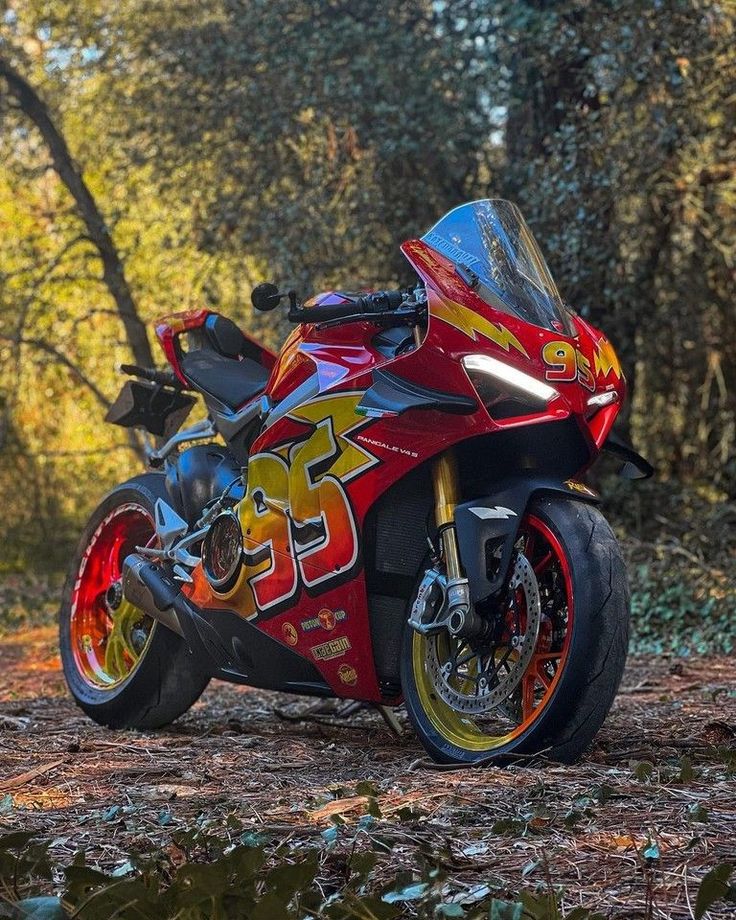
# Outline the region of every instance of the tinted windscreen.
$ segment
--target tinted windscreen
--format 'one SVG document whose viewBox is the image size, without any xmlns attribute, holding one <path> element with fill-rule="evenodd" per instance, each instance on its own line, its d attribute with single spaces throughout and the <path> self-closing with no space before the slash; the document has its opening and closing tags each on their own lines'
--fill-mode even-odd
<svg viewBox="0 0 736 920">
<path fill-rule="evenodd" d="M 574 334 L 569 311 L 564 304 L 539 247 L 518 208 L 508 201 L 496 199 L 472 202 L 453 209 L 432 227 L 421 239 L 430 246 L 452 261 L 460 277 L 491 307 L 510 313 L 541 327 L 570 335 Z"/>
</svg>

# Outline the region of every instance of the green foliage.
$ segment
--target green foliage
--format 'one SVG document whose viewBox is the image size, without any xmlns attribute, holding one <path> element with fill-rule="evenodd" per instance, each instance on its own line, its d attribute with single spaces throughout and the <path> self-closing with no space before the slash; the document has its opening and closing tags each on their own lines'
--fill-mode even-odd
<svg viewBox="0 0 736 920">
<path fill-rule="evenodd" d="M 53 864 L 48 860 L 48 844 L 37 843 L 31 834 L 13 834 L 0 838 L 0 917 L 39 920 L 63 920 L 64 916 L 88 920 L 108 920 L 112 915 L 140 920 L 223 920 L 235 916 L 258 920 L 303 920 L 307 918 L 330 920 L 395 920 L 409 907 L 418 920 L 601 920 L 602 914 L 580 907 L 564 913 L 559 906 L 559 893 L 550 889 L 521 891 L 512 901 L 494 895 L 494 885 L 480 885 L 455 892 L 443 872 L 429 861 L 413 872 L 399 872 L 394 879 L 380 881 L 373 877 L 374 862 L 356 848 L 360 840 L 372 847 L 371 837 L 358 830 L 345 872 L 345 882 L 339 887 L 314 884 L 325 851 L 315 848 L 291 851 L 283 847 L 232 845 L 228 840 L 198 831 L 191 831 L 176 840 L 181 852 L 204 851 L 207 861 L 186 861 L 174 869 L 154 854 L 132 856 L 122 868 L 107 874 L 85 864 L 82 853 L 66 867 Z M 60 896 L 50 893 L 62 878 Z"/>
<path fill-rule="evenodd" d="M 647 566 L 641 566 L 633 573 L 634 589 L 632 593 L 632 618 L 634 626 L 634 647 L 637 651 L 658 653 L 671 652 L 682 654 L 714 652 L 729 653 L 733 650 L 736 637 L 730 606 L 714 596 L 703 598 L 688 580 L 662 585 L 660 580 L 651 576 Z"/>
<path fill-rule="evenodd" d="M 736 888 L 728 883 L 735 867 L 730 863 L 723 863 L 708 872 L 701 882 L 696 899 L 695 914 L 696 920 L 700 920 L 708 909 L 717 902 L 723 899 L 727 899 L 736 902 Z"/>
</svg>

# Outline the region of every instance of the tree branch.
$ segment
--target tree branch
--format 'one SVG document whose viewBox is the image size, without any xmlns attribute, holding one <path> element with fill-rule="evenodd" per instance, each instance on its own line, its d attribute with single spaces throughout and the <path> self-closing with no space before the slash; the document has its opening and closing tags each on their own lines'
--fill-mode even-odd
<svg viewBox="0 0 736 920">
<path fill-rule="evenodd" d="M 46 105 L 26 79 L 4 58 L 0 56 L 0 75 L 6 82 L 9 92 L 17 101 L 22 111 L 36 126 L 48 147 L 55 171 L 72 196 L 90 239 L 98 251 L 103 265 L 103 279 L 115 301 L 135 362 L 143 366 L 153 366 L 153 360 L 145 326 L 140 319 L 134 299 L 126 278 L 122 261 L 103 216 L 79 169 L 74 161 L 65 139 L 55 124 Z"/>
<path fill-rule="evenodd" d="M 101 405 L 106 409 L 110 408 L 111 403 L 97 386 L 86 375 L 80 368 L 65 355 L 49 343 L 37 338 L 23 338 L 0 332 L 0 339 L 11 343 L 17 346 L 28 346 L 42 351 L 51 356 L 70 371 L 77 380 L 87 387 Z"/>
</svg>

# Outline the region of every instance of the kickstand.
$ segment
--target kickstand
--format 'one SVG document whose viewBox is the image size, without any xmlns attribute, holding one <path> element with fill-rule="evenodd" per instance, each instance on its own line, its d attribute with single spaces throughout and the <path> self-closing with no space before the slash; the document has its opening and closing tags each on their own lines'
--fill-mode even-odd
<svg viewBox="0 0 736 920">
<path fill-rule="evenodd" d="M 275 713 L 282 720 L 292 722 L 312 722 L 323 725 L 338 725 L 342 722 L 348 720 L 361 711 L 372 708 L 378 711 L 389 729 L 397 737 L 402 737 L 403 729 L 392 709 L 381 705 L 351 700 L 335 707 L 335 700 L 322 700 L 299 713 L 291 713 L 277 707 L 273 708 Z"/>
<path fill-rule="evenodd" d="M 394 709 L 382 705 L 376 704 L 374 708 L 377 709 L 390 731 L 398 738 L 403 737 L 404 732 L 403 728 L 396 715 Z"/>
<path fill-rule="evenodd" d="M 334 707 L 334 699 L 320 701 L 299 713 L 290 713 L 276 706 L 274 711 L 280 719 L 292 722 L 311 721 L 323 724 L 329 724 L 339 720 L 348 719 L 363 708 L 365 704 L 359 701 L 347 701 L 344 705 L 337 708 Z"/>
</svg>

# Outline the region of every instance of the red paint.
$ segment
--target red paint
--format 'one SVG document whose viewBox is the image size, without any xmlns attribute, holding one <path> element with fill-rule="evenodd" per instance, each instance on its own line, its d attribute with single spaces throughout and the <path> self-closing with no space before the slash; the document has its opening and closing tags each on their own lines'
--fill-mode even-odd
<svg viewBox="0 0 736 920">
<path fill-rule="evenodd" d="M 70 639 L 74 658 L 79 672 L 87 683 L 94 687 L 104 686 L 113 679 L 106 674 L 104 663 L 106 643 L 112 624 L 105 601 L 106 591 L 121 578 L 123 559 L 138 546 L 148 545 L 154 536 L 154 525 L 148 511 L 133 501 L 116 507 L 99 525 L 89 541 L 81 562 L 71 601 Z"/>
<path fill-rule="evenodd" d="M 181 370 L 180 362 L 181 354 L 179 343 L 179 336 L 183 333 L 193 329 L 200 328 L 204 325 L 211 311 L 204 309 L 197 309 L 169 315 L 158 321 L 155 327 L 156 335 L 172 368 L 177 376 L 184 385 L 188 383 Z"/>
<path fill-rule="evenodd" d="M 321 329 L 313 323 L 292 330 L 277 358 L 273 357 L 267 390 L 275 405 L 311 378 L 318 396 L 365 392 L 372 384 L 372 370 L 391 363 L 391 371 L 414 383 L 473 398 L 479 407 L 467 416 L 428 411 L 409 411 L 398 417 L 356 420 L 349 438 L 378 461 L 343 484 L 359 540 L 369 511 L 385 491 L 426 460 L 465 440 L 513 427 L 539 425 L 572 416 L 580 427 L 593 459 L 605 439 L 625 396 L 625 382 L 616 361 L 601 362 L 602 333 L 577 316 L 574 320 L 575 335 L 541 328 L 513 315 L 491 308 L 460 279 L 451 262 L 419 240 L 406 242 L 401 249 L 428 289 L 429 323 L 419 348 L 389 360 L 372 345 L 378 327 L 365 321 Z M 274 559 L 274 571 L 285 571 L 295 591 L 288 607 L 271 616 L 266 608 L 254 621 L 261 630 L 311 660 L 338 696 L 381 702 L 372 653 L 364 573 L 359 563 L 349 576 L 316 590 L 303 587 L 293 559 L 283 552 L 281 560 Z M 481 403 L 461 360 L 468 355 L 481 353 L 546 383 L 554 367 L 542 357 L 546 344 L 563 342 L 566 354 L 574 355 L 574 373 L 552 383 L 558 395 L 533 414 L 495 420 Z M 291 456 L 287 447 L 311 438 L 315 428 L 286 415 L 264 430 L 252 446 L 251 455 Z M 568 563 L 554 534 L 540 522 L 529 518 L 526 524 L 547 543 L 550 560 L 538 559 L 541 575 L 553 560 L 560 564 L 572 605 Z M 175 338 L 181 332 L 205 321 L 206 310 L 203 316 L 185 314 L 178 324 L 161 324 L 156 330 L 174 367 Z M 226 601 L 209 595 L 206 583 L 195 570 L 194 600 L 216 606 L 230 606 Z M 331 570 L 329 552 L 302 563 L 315 580 Z M 330 628 L 312 625 L 322 611 L 347 614 Z M 616 402 L 603 408 L 589 405 L 592 395 L 615 391 Z M 344 302 L 345 298 L 334 291 L 311 300 L 312 304 Z M 500 394 L 515 395 L 514 387 L 498 382 Z M 335 544 L 335 560 L 345 549 L 344 544 Z M 268 591 L 264 582 L 259 583 L 259 597 Z M 326 613 L 321 620 L 332 622 Z"/>
<path fill-rule="evenodd" d="M 156 335 L 173 370 L 181 382 L 186 386 L 188 382 L 182 372 L 180 363 L 182 353 L 179 339 L 181 335 L 193 330 L 203 328 L 210 315 L 215 315 L 213 311 L 203 308 L 172 314 L 157 321 L 155 328 Z M 264 346 L 247 333 L 243 333 L 244 337 L 259 350 L 259 363 L 269 371 L 273 368 L 277 360 L 276 354 Z"/>
</svg>

